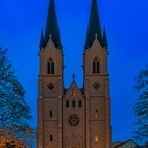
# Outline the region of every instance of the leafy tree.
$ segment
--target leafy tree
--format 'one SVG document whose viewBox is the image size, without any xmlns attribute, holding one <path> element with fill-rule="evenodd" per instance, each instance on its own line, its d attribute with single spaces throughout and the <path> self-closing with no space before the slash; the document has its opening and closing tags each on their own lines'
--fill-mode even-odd
<svg viewBox="0 0 148 148">
<path fill-rule="evenodd" d="M 0 132 L 0 148 L 26 148 L 24 144 L 19 141 L 15 139 L 11 136 L 10 135 L 6 135 L 2 132 Z"/>
<path fill-rule="evenodd" d="M 136 85 L 135 87 L 138 93 L 138 100 L 134 107 L 136 118 L 137 130 L 135 132 L 135 138 L 139 141 L 143 143 L 147 143 L 148 141 L 148 65 L 145 69 L 141 70 L 136 78 Z"/>
<path fill-rule="evenodd" d="M 20 139 L 24 142 L 30 138 L 31 135 L 32 137 L 33 132 L 29 125 L 29 121 L 31 120 L 30 111 L 30 109 L 27 104 L 24 98 L 25 98 L 25 94 L 23 86 L 20 83 L 15 74 L 15 72 L 8 58 L 7 54 L 7 50 L 0 48 L 0 130 L 6 134 L 6 135 L 10 135 L 15 138 L 18 139 Z"/>
</svg>

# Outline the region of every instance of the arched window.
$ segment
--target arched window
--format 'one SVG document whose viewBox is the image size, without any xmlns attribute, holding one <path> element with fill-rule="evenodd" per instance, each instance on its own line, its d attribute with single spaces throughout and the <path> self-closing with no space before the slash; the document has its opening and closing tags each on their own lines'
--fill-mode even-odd
<svg viewBox="0 0 148 148">
<path fill-rule="evenodd" d="M 79 108 L 83 107 L 82 106 L 82 102 L 83 101 L 79 100 Z"/>
<path fill-rule="evenodd" d="M 74 99 L 72 102 L 73 109 L 74 108 L 76 107 L 76 103 Z"/>
<path fill-rule="evenodd" d="M 100 141 L 100 137 L 101 136 L 97 135 L 95 137 L 95 142 L 99 142 Z"/>
<path fill-rule="evenodd" d="M 93 73 L 100 73 L 100 63 L 98 58 L 94 58 L 93 63 Z"/>
<path fill-rule="evenodd" d="M 53 135 L 50 135 L 50 141 L 53 141 Z"/>
<path fill-rule="evenodd" d="M 98 110 L 96 110 L 96 116 L 95 114 L 96 118 L 98 118 L 99 114 L 98 115 Z"/>
<path fill-rule="evenodd" d="M 49 116 L 52 117 L 53 115 L 53 113 L 50 109 L 49 114 Z"/>
<path fill-rule="evenodd" d="M 52 59 L 50 58 L 48 61 L 47 65 L 48 73 L 49 74 L 54 74 L 54 63 Z"/>
</svg>

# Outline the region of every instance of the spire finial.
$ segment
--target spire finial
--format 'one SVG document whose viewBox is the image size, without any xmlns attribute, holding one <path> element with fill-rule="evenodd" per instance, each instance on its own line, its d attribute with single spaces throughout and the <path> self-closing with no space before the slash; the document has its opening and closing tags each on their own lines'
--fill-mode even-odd
<svg viewBox="0 0 148 148">
<path fill-rule="evenodd" d="M 98 34 L 96 32 L 95 36 L 96 40 L 98 38 Z"/>
<path fill-rule="evenodd" d="M 49 39 L 52 40 L 52 34 L 49 34 Z"/>
<path fill-rule="evenodd" d="M 73 74 L 72 77 L 73 77 L 73 81 L 75 81 L 75 74 Z"/>
<path fill-rule="evenodd" d="M 107 48 L 108 44 L 107 39 L 105 26 L 104 25 L 103 36 L 103 44 L 104 48 Z"/>
<path fill-rule="evenodd" d="M 45 42 L 44 33 L 43 28 L 42 28 L 40 41 L 40 49 L 42 50 L 44 46 Z"/>
</svg>

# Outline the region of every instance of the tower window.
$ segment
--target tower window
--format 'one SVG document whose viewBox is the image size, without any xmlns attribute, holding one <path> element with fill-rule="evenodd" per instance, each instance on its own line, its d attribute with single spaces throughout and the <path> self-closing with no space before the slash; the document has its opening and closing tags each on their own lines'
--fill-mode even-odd
<svg viewBox="0 0 148 148">
<path fill-rule="evenodd" d="M 69 105 L 69 100 L 66 100 L 66 106 L 68 109 Z"/>
<path fill-rule="evenodd" d="M 49 116 L 52 117 L 53 117 L 53 112 L 51 111 L 49 111 Z"/>
<path fill-rule="evenodd" d="M 96 116 L 95 114 L 96 118 L 98 118 L 99 114 L 98 116 L 98 110 L 96 110 Z"/>
<path fill-rule="evenodd" d="M 76 106 L 75 100 L 73 100 L 72 103 L 73 108 L 77 107 Z"/>
<path fill-rule="evenodd" d="M 79 108 L 83 107 L 82 106 L 82 102 L 83 101 L 79 100 Z"/>
<path fill-rule="evenodd" d="M 100 73 L 100 63 L 98 59 L 99 58 L 95 58 L 93 61 L 93 73 Z"/>
<path fill-rule="evenodd" d="M 52 59 L 50 58 L 48 61 L 47 67 L 48 69 L 48 74 L 54 74 L 54 63 Z"/>
<path fill-rule="evenodd" d="M 53 135 L 50 135 L 50 141 L 53 141 Z"/>
<path fill-rule="evenodd" d="M 99 142 L 100 141 L 100 137 L 101 136 L 97 135 L 95 137 L 95 142 Z"/>
</svg>

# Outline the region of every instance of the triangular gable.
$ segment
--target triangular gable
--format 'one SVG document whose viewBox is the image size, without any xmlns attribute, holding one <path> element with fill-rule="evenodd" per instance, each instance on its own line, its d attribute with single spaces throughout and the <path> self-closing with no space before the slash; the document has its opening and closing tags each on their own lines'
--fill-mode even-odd
<svg viewBox="0 0 148 148">
<path fill-rule="evenodd" d="M 78 87 L 75 81 L 73 81 L 70 86 L 69 89 L 67 89 L 65 96 L 66 97 L 73 95 L 71 96 L 75 97 L 79 97 L 77 96 L 82 97 L 83 97 L 83 95 L 81 91 Z M 73 94 L 74 93 L 76 94 Z"/>
<path fill-rule="evenodd" d="M 55 46 L 51 38 L 48 40 L 48 41 L 47 45 L 45 49 L 47 51 L 54 49 L 55 49 Z"/>
<path fill-rule="evenodd" d="M 97 36 L 95 40 L 93 43 L 92 47 L 90 48 L 92 48 L 95 49 L 93 48 L 98 49 L 102 49 L 101 45 L 98 39 L 97 40 Z"/>
</svg>

